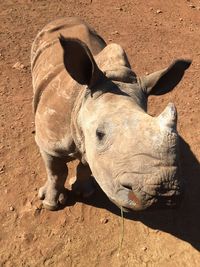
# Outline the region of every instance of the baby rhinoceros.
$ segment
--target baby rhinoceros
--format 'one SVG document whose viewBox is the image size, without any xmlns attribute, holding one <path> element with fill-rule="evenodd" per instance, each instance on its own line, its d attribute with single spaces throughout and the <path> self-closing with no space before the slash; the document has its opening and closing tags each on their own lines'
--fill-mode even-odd
<svg viewBox="0 0 200 267">
<path fill-rule="evenodd" d="M 67 163 L 75 159 L 79 160 L 76 173 L 77 180 L 82 180 L 86 195 L 92 192 L 91 183 L 89 178 L 92 174 L 96 181 L 112 202 L 126 210 L 143 210 L 149 207 L 164 206 L 174 207 L 179 202 L 182 186 L 178 154 L 178 135 L 176 130 L 177 114 L 174 104 L 170 103 L 159 116 L 153 117 L 147 114 L 147 101 L 149 95 L 162 95 L 172 90 L 180 81 L 185 71 L 192 62 L 188 60 L 176 60 L 167 68 L 143 77 L 137 77 L 130 65 L 125 52 L 121 46 L 113 43 L 108 45 L 91 27 L 78 18 L 67 18 L 57 20 L 47 25 L 38 34 L 32 46 L 31 61 L 34 95 L 35 128 L 36 132 L 35 138 L 45 164 L 48 178 L 46 183 L 39 191 L 39 196 L 45 208 L 52 210 L 58 209 L 66 200 L 66 191 L 64 186 L 68 172 Z"/>
</svg>

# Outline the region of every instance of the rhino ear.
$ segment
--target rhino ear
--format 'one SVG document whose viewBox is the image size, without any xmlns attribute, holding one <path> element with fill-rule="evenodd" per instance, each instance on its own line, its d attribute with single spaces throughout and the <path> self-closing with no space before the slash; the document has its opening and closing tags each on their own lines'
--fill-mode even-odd
<svg viewBox="0 0 200 267">
<path fill-rule="evenodd" d="M 153 73 L 140 79 L 141 80 L 141 84 L 144 91 L 147 95 L 161 95 L 169 92 L 179 83 L 183 76 L 186 69 L 189 68 L 190 64 L 191 64 L 191 60 L 176 60 L 167 68 Z"/>
<path fill-rule="evenodd" d="M 61 35 L 60 34 L 59 40 L 62 47 L 64 51 L 64 56 L 63 56 L 65 68 L 74 80 L 83 85 L 88 85 L 89 88 L 91 88 L 97 84 L 101 78 L 102 74 L 102 73 L 98 67 L 87 45 L 78 39 L 70 38 L 66 38 Z"/>
</svg>

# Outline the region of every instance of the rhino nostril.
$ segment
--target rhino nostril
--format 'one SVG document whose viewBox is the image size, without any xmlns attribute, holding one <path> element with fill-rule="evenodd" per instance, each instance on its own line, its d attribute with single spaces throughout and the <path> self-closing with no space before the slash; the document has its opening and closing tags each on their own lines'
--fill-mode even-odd
<svg viewBox="0 0 200 267">
<path fill-rule="evenodd" d="M 132 191 L 132 187 L 128 185 L 122 185 L 123 187 L 127 189 Z"/>
</svg>

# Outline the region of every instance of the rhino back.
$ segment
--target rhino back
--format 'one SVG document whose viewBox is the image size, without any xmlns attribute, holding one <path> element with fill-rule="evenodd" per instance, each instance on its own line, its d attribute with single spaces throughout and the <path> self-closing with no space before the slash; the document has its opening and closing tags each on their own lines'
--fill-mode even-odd
<svg viewBox="0 0 200 267">
<path fill-rule="evenodd" d="M 36 111 L 39 100 L 43 90 L 46 89 L 50 82 L 55 79 L 59 77 L 60 73 L 67 71 L 64 69 L 63 60 L 63 51 L 59 42 L 58 38 L 61 34 L 65 37 L 77 38 L 81 40 L 86 43 L 94 55 L 98 54 L 106 45 L 105 41 L 90 27 L 78 18 L 66 18 L 64 19 L 59 19 L 50 23 L 43 28 L 38 34 L 35 39 L 32 46 L 31 53 L 31 66 L 33 82 L 34 100 L 34 111 Z M 66 74 L 65 80 L 70 79 L 70 77 Z"/>
<path fill-rule="evenodd" d="M 87 44 L 94 55 L 98 54 L 106 45 L 103 39 L 92 29 L 79 19 L 75 18 L 69 18 L 67 19 L 60 19 L 53 22 L 44 27 L 41 32 L 39 32 L 32 46 L 31 57 L 31 65 L 34 95 L 33 102 L 33 106 L 35 115 L 36 133 L 36 140 L 39 146 L 43 146 L 44 150 L 64 150 L 72 146 L 72 140 L 70 132 L 71 117 L 71 113 L 76 99 L 83 87 L 79 85 L 70 77 L 65 68 L 63 62 L 63 51 L 58 38 L 61 34 L 65 37 L 78 38 Z"/>
</svg>

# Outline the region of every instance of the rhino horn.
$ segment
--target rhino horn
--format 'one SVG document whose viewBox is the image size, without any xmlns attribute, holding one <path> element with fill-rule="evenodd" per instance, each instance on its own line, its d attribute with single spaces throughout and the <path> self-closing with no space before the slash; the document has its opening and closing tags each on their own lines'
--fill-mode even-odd
<svg viewBox="0 0 200 267">
<path fill-rule="evenodd" d="M 167 128 L 176 129 L 177 119 L 177 111 L 175 105 L 173 103 L 169 103 L 165 109 L 163 111 L 158 117 L 159 122 L 161 127 Z"/>
</svg>

